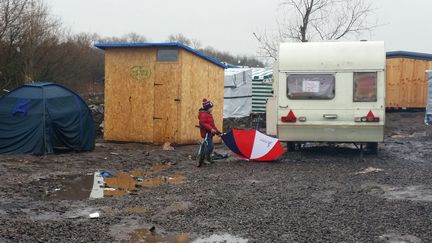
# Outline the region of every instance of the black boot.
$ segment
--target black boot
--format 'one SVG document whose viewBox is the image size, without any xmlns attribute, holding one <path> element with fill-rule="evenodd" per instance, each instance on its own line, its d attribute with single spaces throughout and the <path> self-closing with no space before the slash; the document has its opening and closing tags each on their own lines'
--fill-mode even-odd
<svg viewBox="0 0 432 243">
<path fill-rule="evenodd" d="M 212 164 L 210 163 L 214 163 L 214 161 L 212 159 L 211 154 L 207 154 L 206 157 L 206 161 L 207 159 L 208 163 Z"/>
</svg>

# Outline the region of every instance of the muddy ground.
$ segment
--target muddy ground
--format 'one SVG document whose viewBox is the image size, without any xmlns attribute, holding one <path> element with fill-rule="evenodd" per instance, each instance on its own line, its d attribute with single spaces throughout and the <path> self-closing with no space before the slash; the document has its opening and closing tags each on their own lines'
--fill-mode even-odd
<svg viewBox="0 0 432 243">
<path fill-rule="evenodd" d="M 379 145 L 379 155 L 365 155 L 364 160 L 360 160 L 358 151 L 348 146 L 332 148 L 319 145 L 309 145 L 301 152 L 290 153 L 274 163 L 255 163 L 238 160 L 232 157 L 201 168 L 194 167 L 193 156 L 198 146 L 181 146 L 172 151 L 163 151 L 161 147 L 132 143 L 125 144 L 98 142 L 95 151 L 87 153 L 62 153 L 40 157 L 25 155 L 0 155 L 0 242 L 159 242 L 164 240 L 168 242 L 405 242 L 432 242 L 432 136 L 424 129 L 422 112 L 404 112 L 400 113 L 387 113 L 386 141 Z M 132 175 L 130 192 L 118 190 L 118 196 L 95 199 L 88 199 L 92 185 L 94 171 L 107 171 L 113 174 Z M 222 154 L 228 152 L 223 145 L 218 145 L 216 150 Z M 88 218 L 92 213 L 99 213 L 99 218 Z"/>
</svg>

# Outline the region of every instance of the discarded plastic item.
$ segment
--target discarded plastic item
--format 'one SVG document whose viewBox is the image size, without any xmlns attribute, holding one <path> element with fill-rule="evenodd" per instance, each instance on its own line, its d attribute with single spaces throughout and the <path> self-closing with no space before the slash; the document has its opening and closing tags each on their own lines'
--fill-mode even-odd
<svg viewBox="0 0 432 243">
<path fill-rule="evenodd" d="M 103 172 L 100 172 L 100 176 L 105 178 L 114 177 L 111 173 L 105 171 L 101 171 Z"/>
<path fill-rule="evenodd" d="M 117 189 L 113 188 L 104 188 L 104 191 L 114 191 Z"/>
<path fill-rule="evenodd" d="M 169 151 L 174 150 L 174 147 L 171 146 L 171 143 L 167 142 L 163 144 L 162 149 L 166 151 Z"/>
<path fill-rule="evenodd" d="M 119 153 L 111 152 L 109 153 L 112 155 L 119 155 Z"/>
<path fill-rule="evenodd" d="M 135 179 L 139 182 L 143 182 L 145 180 L 141 177 L 136 177 Z"/>
<path fill-rule="evenodd" d="M 97 211 L 96 213 L 92 213 L 88 216 L 91 218 L 99 218 L 100 216 L 100 215 Z"/>
<path fill-rule="evenodd" d="M 59 188 L 55 188 L 54 191 L 60 191 L 62 189 Z"/>
<path fill-rule="evenodd" d="M 90 194 L 90 198 L 103 198 L 104 196 L 104 187 L 103 189 L 104 181 L 104 177 L 101 176 L 100 172 L 95 172 L 94 175 L 94 177 L 92 189 Z"/>
</svg>

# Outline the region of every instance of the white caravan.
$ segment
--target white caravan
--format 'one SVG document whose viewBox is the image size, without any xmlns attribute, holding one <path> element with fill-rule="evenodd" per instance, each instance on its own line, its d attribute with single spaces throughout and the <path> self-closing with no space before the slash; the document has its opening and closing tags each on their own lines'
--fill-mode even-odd
<svg viewBox="0 0 432 243">
<path fill-rule="evenodd" d="M 282 141 L 288 141 L 288 150 L 293 150 L 300 144 L 307 142 L 349 142 L 365 144 L 370 152 L 376 153 L 378 142 L 382 142 L 384 138 L 385 106 L 385 72 L 386 62 L 384 42 L 377 42 L 361 41 L 359 42 L 319 42 L 297 43 L 281 43 L 279 51 L 279 57 L 274 69 L 274 96 L 267 101 L 267 134 L 276 136 Z"/>
</svg>

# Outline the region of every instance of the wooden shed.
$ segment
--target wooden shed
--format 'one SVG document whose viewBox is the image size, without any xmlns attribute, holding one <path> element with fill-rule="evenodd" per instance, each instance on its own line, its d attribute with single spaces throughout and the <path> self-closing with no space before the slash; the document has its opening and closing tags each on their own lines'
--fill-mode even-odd
<svg viewBox="0 0 432 243">
<path fill-rule="evenodd" d="M 212 100 L 215 105 L 213 113 L 215 120 L 216 126 L 222 128 L 223 118 L 224 83 L 224 65 L 217 60 L 180 43 L 121 43 L 119 44 L 95 44 L 99 48 L 105 50 L 105 104 L 104 127 L 104 139 L 114 141 L 126 141 L 143 142 L 159 144 L 167 142 L 178 144 L 187 144 L 196 143 L 200 138 L 199 129 L 195 127 L 198 123 L 198 111 L 201 106 L 203 97 Z"/>
<path fill-rule="evenodd" d="M 386 77 L 386 108 L 426 108 L 427 91 L 428 93 L 427 79 L 425 71 L 432 68 L 432 54 L 398 51 L 396 52 L 387 52 Z"/>
</svg>

